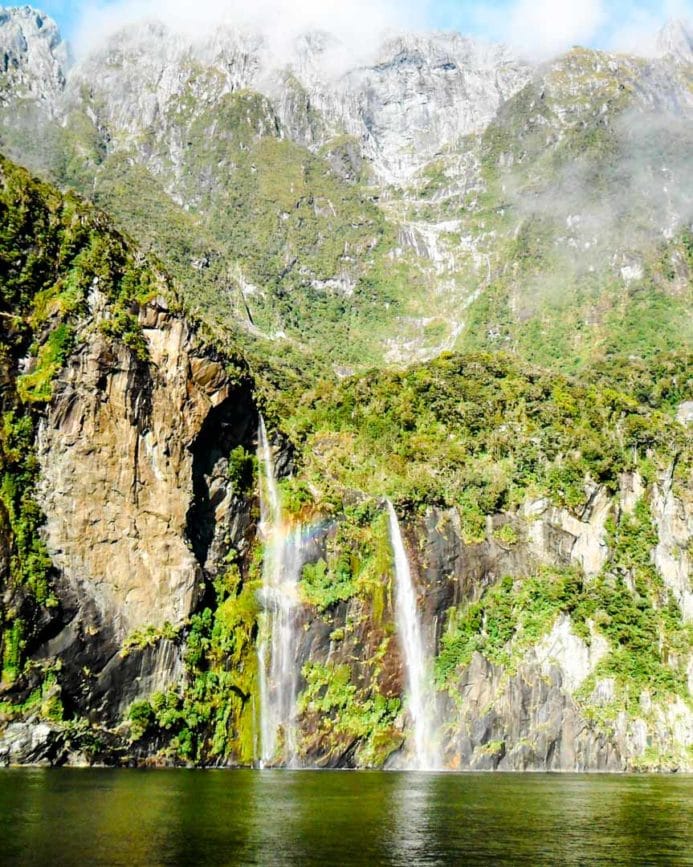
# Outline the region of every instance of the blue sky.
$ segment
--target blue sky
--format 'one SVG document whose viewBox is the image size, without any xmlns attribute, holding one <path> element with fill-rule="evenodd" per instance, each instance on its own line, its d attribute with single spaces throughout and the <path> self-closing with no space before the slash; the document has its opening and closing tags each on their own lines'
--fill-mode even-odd
<svg viewBox="0 0 693 867">
<path fill-rule="evenodd" d="M 371 32 L 382 25 L 411 29 L 430 28 L 451 29 L 495 40 L 507 41 L 534 54 L 547 55 L 575 44 L 619 50 L 650 50 L 656 30 L 670 17 L 693 18 L 693 0 L 634 0 L 579 0 L 572 2 L 557 0 L 494 0 L 482 3 L 477 0 L 243 0 L 129 0 L 42 0 L 41 8 L 58 20 L 64 33 L 80 44 L 88 42 L 90 30 L 105 29 L 135 19 L 144 13 L 200 15 L 200 10 L 208 17 L 242 9 L 245 15 L 249 6 L 257 9 L 259 20 L 283 19 L 324 25 L 334 21 L 337 30 L 343 27 L 357 34 L 360 27 Z"/>
</svg>

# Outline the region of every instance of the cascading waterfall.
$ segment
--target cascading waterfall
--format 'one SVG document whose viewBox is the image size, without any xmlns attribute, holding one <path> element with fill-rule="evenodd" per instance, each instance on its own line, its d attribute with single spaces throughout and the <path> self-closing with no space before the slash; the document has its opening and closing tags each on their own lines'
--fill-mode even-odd
<svg viewBox="0 0 693 867">
<path fill-rule="evenodd" d="M 260 491 L 261 520 L 260 532 L 264 545 L 262 601 L 264 610 L 260 631 L 258 654 L 260 697 L 260 766 L 281 762 L 290 766 L 296 762 L 296 740 L 295 711 L 298 677 L 296 657 L 298 608 L 298 580 L 303 562 L 303 533 L 301 527 L 288 528 L 283 518 L 271 451 L 264 421 L 261 415 L 258 440 L 258 461 L 261 468 Z"/>
<path fill-rule="evenodd" d="M 414 734 L 413 752 L 409 760 L 409 767 L 413 770 L 433 770 L 441 767 L 441 761 L 434 743 L 435 727 L 435 694 L 432 681 L 432 660 L 427 653 L 417 606 L 417 600 L 409 563 L 397 516 L 392 504 L 388 499 L 387 504 L 391 545 L 393 550 L 395 571 L 395 612 L 396 626 L 403 653 L 406 672 L 408 699 L 408 708 L 412 722 Z"/>
</svg>

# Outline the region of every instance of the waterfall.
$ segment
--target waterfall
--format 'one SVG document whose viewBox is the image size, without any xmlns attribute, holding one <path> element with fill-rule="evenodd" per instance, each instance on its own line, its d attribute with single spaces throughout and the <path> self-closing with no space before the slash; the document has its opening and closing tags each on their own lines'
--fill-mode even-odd
<svg viewBox="0 0 693 867">
<path fill-rule="evenodd" d="M 395 614 L 397 631 L 404 658 L 408 698 L 408 709 L 411 717 L 414 735 L 413 752 L 408 766 L 413 770 L 434 770 L 442 765 L 433 741 L 435 722 L 435 692 L 433 686 L 432 660 L 427 653 L 418 612 L 416 593 L 398 519 L 392 503 L 387 500 L 390 537 L 394 557 L 395 577 Z"/>
<path fill-rule="evenodd" d="M 264 544 L 262 602 L 264 610 L 261 623 L 258 651 L 260 706 L 260 765 L 265 766 L 279 762 L 294 766 L 296 759 L 296 742 L 295 709 L 298 680 L 297 661 L 298 580 L 303 563 L 303 533 L 301 527 L 288 528 L 283 518 L 271 450 L 268 440 L 264 419 L 260 416 L 258 443 L 258 460 L 260 468 L 260 505 L 261 509 L 260 534 Z"/>
</svg>

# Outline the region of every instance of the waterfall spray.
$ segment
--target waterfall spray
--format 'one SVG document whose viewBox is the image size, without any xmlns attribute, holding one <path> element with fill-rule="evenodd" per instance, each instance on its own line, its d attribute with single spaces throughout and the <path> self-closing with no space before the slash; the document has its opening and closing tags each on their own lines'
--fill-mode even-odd
<svg viewBox="0 0 693 867">
<path fill-rule="evenodd" d="M 405 665 L 408 697 L 408 707 L 412 722 L 414 736 L 413 751 L 409 764 L 411 770 L 431 770 L 441 767 L 441 762 L 433 742 L 435 723 L 435 694 L 432 682 L 431 658 L 427 654 L 417 607 L 417 599 L 408 559 L 397 516 L 392 504 L 388 499 L 387 503 L 390 537 L 394 557 L 395 577 L 395 609 L 396 625 Z"/>
<path fill-rule="evenodd" d="M 262 601 L 264 610 L 258 645 L 258 657 L 260 696 L 260 766 L 280 761 L 290 766 L 296 762 L 296 742 L 295 709 L 298 680 L 297 661 L 298 580 L 303 562 L 303 535 L 301 526 L 290 529 L 286 526 L 282 513 L 272 454 L 264 421 L 261 415 L 258 436 L 258 460 L 260 468 L 260 503 L 261 511 L 260 534 L 264 544 Z"/>
</svg>

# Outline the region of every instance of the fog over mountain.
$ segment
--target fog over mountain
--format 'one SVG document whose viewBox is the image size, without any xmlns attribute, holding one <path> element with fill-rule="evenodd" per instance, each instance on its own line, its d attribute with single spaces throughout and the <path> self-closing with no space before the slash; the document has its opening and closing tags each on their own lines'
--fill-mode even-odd
<svg viewBox="0 0 693 867">
<path fill-rule="evenodd" d="M 690 377 L 693 291 L 693 43 L 684 4 L 664 4 L 675 16 L 655 34 L 652 12 L 619 13 L 620 4 L 519 2 L 475 12 L 475 37 L 432 28 L 430 9 L 418 4 L 241 2 L 85 4 L 71 51 L 53 19 L 25 5 L 0 12 L 0 762 L 550 770 L 690 770 L 693 739 L 692 664 Z"/>
</svg>

